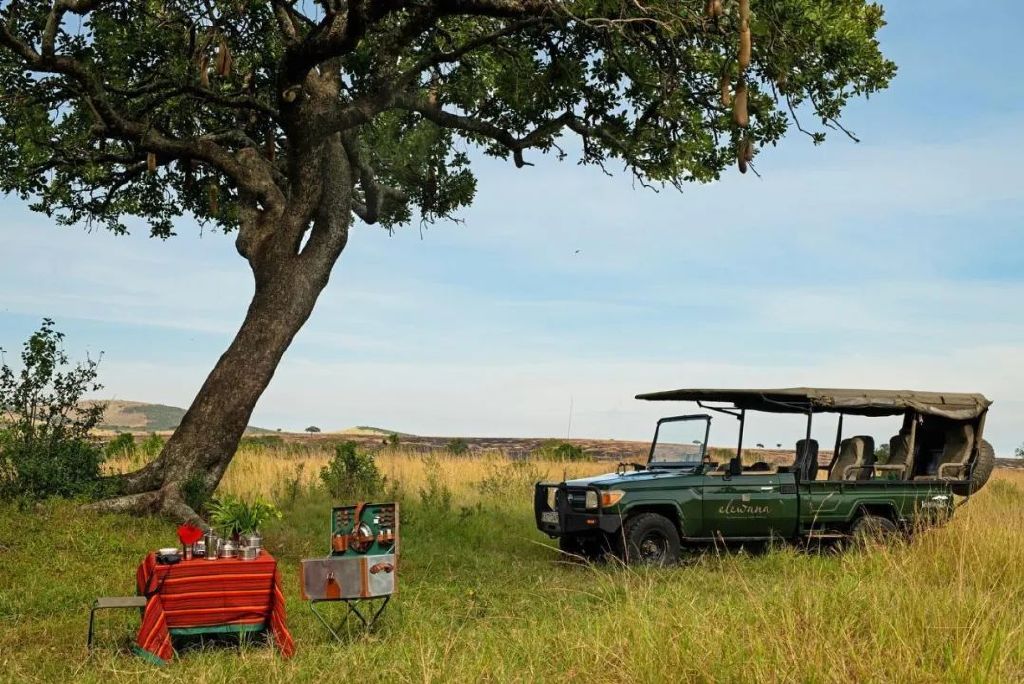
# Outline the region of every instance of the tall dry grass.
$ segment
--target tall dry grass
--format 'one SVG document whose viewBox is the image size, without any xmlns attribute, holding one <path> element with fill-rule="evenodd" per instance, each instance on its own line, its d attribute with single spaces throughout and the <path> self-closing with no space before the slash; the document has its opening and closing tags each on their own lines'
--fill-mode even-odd
<svg viewBox="0 0 1024 684">
<path fill-rule="evenodd" d="M 133 658 L 125 649 L 138 617 L 103 618 L 98 653 L 87 660 L 82 643 L 86 608 L 94 596 L 127 593 L 140 555 L 175 538 L 173 525 L 162 520 L 90 515 L 64 503 L 29 512 L 0 507 L 0 681 L 287 681 L 318 682 L 375 677 L 394 682 L 562 681 L 647 682 L 1020 682 L 1024 673 L 1024 473 L 1001 471 L 944 526 L 917 533 L 910 542 L 861 552 L 813 553 L 786 545 L 762 554 L 708 551 L 670 569 L 631 569 L 614 564 L 583 566 L 562 562 L 550 541 L 534 529 L 528 481 L 521 464 L 494 454 L 484 458 L 438 455 L 432 464 L 416 453 L 400 450 L 378 454 L 379 466 L 409 489 L 402 515 L 401 590 L 376 634 L 351 633 L 345 645 L 333 643 L 302 602 L 298 590 L 298 560 L 326 552 L 330 498 L 308 490 L 266 534 L 266 543 L 281 562 L 290 625 L 299 651 L 287 662 L 266 648 L 212 649 L 186 654 L 169 667 L 158 671 Z M 226 492 L 272 496 L 276 480 L 289 478 L 299 462 L 309 483 L 330 454 L 246 450 L 238 456 L 222 486 Z M 454 494 L 452 509 L 438 510 L 418 495 L 431 473 L 438 473 Z M 606 463 L 536 464 L 550 478 L 608 469 Z M 480 486 L 501 472 L 517 476 L 508 490 Z"/>
<path fill-rule="evenodd" d="M 457 456 L 445 451 L 421 452 L 396 447 L 381 449 L 373 455 L 377 466 L 390 482 L 414 492 L 427 484 L 428 474 L 435 477 L 463 501 L 475 504 L 484 494 L 478 484 L 510 470 L 539 480 L 581 477 L 606 472 L 615 466 L 608 462 L 580 461 L 571 462 L 537 459 L 527 460 L 528 467 L 522 467 L 523 461 L 511 458 L 499 451 Z M 284 482 L 297 481 L 307 487 L 319 483 L 319 473 L 335 454 L 329 448 L 284 448 L 255 445 L 242 445 L 231 463 L 217 492 L 247 497 L 259 496 L 270 498 L 277 496 Z M 137 453 L 129 453 L 108 461 L 105 465 L 108 472 L 126 472 L 141 466 L 144 461 Z"/>
</svg>

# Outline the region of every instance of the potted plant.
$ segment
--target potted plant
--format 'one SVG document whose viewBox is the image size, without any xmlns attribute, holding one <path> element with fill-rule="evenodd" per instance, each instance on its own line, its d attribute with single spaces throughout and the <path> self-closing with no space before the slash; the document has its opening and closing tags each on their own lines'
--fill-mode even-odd
<svg viewBox="0 0 1024 684">
<path fill-rule="evenodd" d="M 245 546 L 262 547 L 262 538 L 259 531 L 263 524 L 272 519 L 281 517 L 280 511 L 271 504 L 258 497 L 249 502 L 229 495 L 213 501 L 210 507 L 210 519 L 212 524 L 219 529 L 225 538 L 229 537 Z"/>
</svg>

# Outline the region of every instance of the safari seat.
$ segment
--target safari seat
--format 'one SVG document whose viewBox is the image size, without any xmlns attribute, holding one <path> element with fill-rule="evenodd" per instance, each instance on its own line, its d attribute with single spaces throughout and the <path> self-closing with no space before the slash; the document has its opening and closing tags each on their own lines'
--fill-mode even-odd
<svg viewBox="0 0 1024 684">
<path fill-rule="evenodd" d="M 813 439 L 801 439 L 796 444 L 796 459 L 794 463 L 794 470 L 797 474 L 800 481 L 811 481 L 816 479 L 818 472 L 818 467 L 819 445 L 818 441 Z"/>
<path fill-rule="evenodd" d="M 840 445 L 839 456 L 833 465 L 828 479 L 833 481 L 850 480 L 866 480 L 871 478 L 872 470 L 869 466 L 873 466 L 875 460 L 874 449 L 874 438 L 862 435 L 844 439 Z"/>
<path fill-rule="evenodd" d="M 898 434 L 893 436 L 889 442 L 889 461 L 885 464 L 875 464 L 873 469 L 877 472 L 891 472 L 898 473 L 899 479 L 905 479 L 907 475 L 907 468 L 909 459 L 910 437 L 910 433 L 909 429 L 903 428 Z"/>
<path fill-rule="evenodd" d="M 943 450 L 938 462 L 937 473 L 939 478 L 961 479 L 965 477 L 967 465 L 974 449 L 975 438 L 973 425 L 962 423 L 950 427 L 946 432 Z"/>
</svg>

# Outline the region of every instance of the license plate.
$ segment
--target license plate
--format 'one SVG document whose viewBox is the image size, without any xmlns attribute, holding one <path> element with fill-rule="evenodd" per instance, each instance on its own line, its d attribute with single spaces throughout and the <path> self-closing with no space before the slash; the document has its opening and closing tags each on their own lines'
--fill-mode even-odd
<svg viewBox="0 0 1024 684">
<path fill-rule="evenodd" d="M 546 511 L 541 513 L 541 522 L 543 523 L 558 524 L 559 520 L 558 513 L 557 511 Z"/>
</svg>

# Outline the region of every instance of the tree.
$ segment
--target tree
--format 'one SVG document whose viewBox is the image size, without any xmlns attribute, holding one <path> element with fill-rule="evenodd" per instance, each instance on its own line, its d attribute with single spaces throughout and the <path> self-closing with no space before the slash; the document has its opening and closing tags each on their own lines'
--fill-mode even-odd
<svg viewBox="0 0 1024 684">
<path fill-rule="evenodd" d="M 310 426 L 305 429 L 305 431 L 311 434 L 317 433 L 321 433 L 321 429 L 317 426 Z"/>
<path fill-rule="evenodd" d="M 822 122 L 822 130 L 807 132 L 819 143 L 834 128 L 848 99 L 886 88 L 896 68 L 882 56 L 874 35 L 883 24 L 881 8 L 864 0 L 740 0 L 310 0 L 49 0 L 5 3 L 0 12 L 0 186 L 63 224 L 96 224 L 123 234 L 128 216 L 142 217 L 155 237 L 171 237 L 175 218 L 185 215 L 235 234 L 236 250 L 251 266 L 255 292 L 242 324 L 157 460 L 115 481 L 123 496 L 108 503 L 110 509 L 186 514 L 179 486 L 191 476 L 212 492 L 229 464 L 254 407 L 295 334 L 307 320 L 345 245 L 354 219 L 386 228 L 455 216 L 476 194 L 469 146 L 525 168 L 531 151 L 577 157 L 581 164 L 626 170 L 640 184 L 653 187 L 715 180 L 733 161 L 745 172 L 756 150 L 779 142 L 799 112 Z"/>
<path fill-rule="evenodd" d="M 72 366 L 62 346 L 64 335 L 54 329 L 53 321 L 45 318 L 40 328 L 23 345 L 20 370 L 14 370 L 0 357 L 0 498 L 31 500 L 54 496 L 91 495 L 97 491 L 103 451 L 90 434 L 102 419 L 106 406 L 97 402 L 81 402 L 83 394 L 102 389 L 96 380 L 98 362 L 92 358 Z"/>
</svg>

